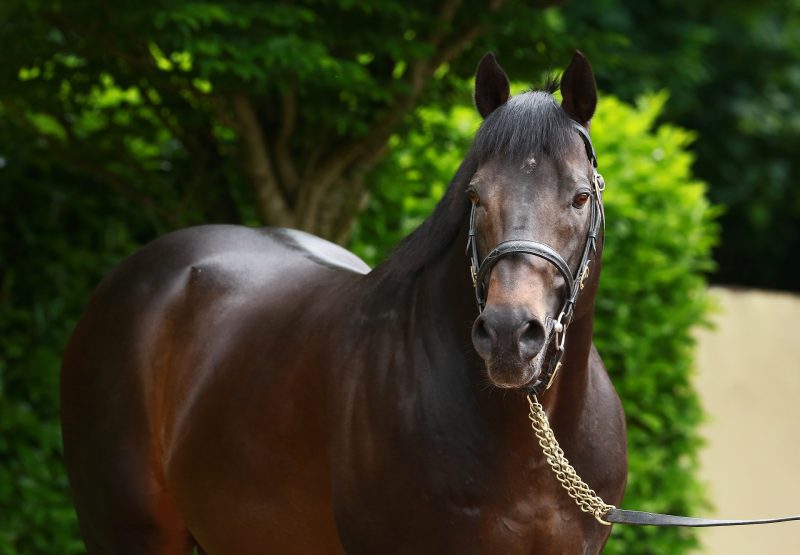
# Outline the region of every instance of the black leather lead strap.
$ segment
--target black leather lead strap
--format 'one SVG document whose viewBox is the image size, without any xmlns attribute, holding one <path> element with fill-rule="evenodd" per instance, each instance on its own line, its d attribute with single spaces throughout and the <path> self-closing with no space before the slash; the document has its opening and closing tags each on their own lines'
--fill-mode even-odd
<svg viewBox="0 0 800 555">
<path fill-rule="evenodd" d="M 706 519 L 662 514 L 613 508 L 603 516 L 603 520 L 610 523 L 644 526 L 677 527 L 710 527 L 766 524 L 793 521 L 800 521 L 800 515 L 775 518 L 742 520 L 728 520 Z"/>
</svg>

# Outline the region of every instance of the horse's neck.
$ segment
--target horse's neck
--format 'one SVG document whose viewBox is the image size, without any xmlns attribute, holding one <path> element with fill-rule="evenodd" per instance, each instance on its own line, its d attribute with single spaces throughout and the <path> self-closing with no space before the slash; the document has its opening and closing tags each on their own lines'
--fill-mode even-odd
<svg viewBox="0 0 800 555">
<path fill-rule="evenodd" d="M 583 407 L 590 389 L 590 358 L 592 347 L 593 319 L 593 309 L 580 318 L 573 321 L 568 329 L 565 345 L 565 355 L 563 359 L 563 365 L 551 389 L 542 395 L 542 403 L 551 415 L 555 411 L 578 414 Z M 558 410 L 567 407 L 563 412 Z"/>
<path fill-rule="evenodd" d="M 420 324 L 426 326 L 448 326 L 456 332 L 460 345 L 471 345 L 471 324 L 477 316 L 477 309 L 466 257 L 462 246 L 458 240 L 442 257 L 428 264 L 413 278 L 412 295 L 413 302 L 419 305 L 427 304 L 428 308 L 424 313 L 417 310 L 417 318 Z M 459 235 L 459 239 L 466 236 L 466 228 Z"/>
</svg>

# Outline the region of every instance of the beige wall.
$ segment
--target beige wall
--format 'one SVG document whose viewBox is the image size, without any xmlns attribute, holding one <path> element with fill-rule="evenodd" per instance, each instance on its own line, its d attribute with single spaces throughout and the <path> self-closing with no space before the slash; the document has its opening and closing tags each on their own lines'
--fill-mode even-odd
<svg viewBox="0 0 800 555">
<path fill-rule="evenodd" d="M 698 331 L 697 387 L 709 419 L 702 431 L 708 443 L 701 455 L 702 479 L 708 484 L 708 496 L 714 505 L 716 516 L 726 518 L 750 518 L 800 514 L 800 297 L 756 291 L 715 288 L 711 290 L 720 310 L 713 318 L 717 329 Z M 698 532 L 705 547 L 703 553 L 711 555 L 767 554 L 771 555 L 800 554 L 800 522 L 751 527 L 703 529 Z"/>
</svg>

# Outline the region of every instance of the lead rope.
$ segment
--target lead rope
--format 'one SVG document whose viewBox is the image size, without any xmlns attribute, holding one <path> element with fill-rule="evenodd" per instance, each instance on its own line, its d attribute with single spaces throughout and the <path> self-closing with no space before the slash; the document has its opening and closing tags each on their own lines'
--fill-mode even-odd
<svg viewBox="0 0 800 555">
<path fill-rule="evenodd" d="M 565 456 L 552 431 L 546 413 L 534 393 L 527 396 L 530 408 L 529 417 L 533 429 L 548 463 L 561 485 L 582 511 L 592 515 L 599 523 L 608 526 L 614 523 L 641 526 L 700 527 L 734 526 L 778 523 L 793 521 L 800 521 L 800 515 L 761 519 L 731 520 L 707 519 L 620 509 L 603 501 L 578 475 Z"/>
<path fill-rule="evenodd" d="M 606 503 L 582 480 L 569 462 L 554 435 L 543 407 L 539 402 L 535 394 L 528 394 L 527 398 L 530 408 L 529 417 L 532 428 L 544 453 L 547 462 L 562 486 L 583 512 L 593 515 L 595 519 L 603 525 L 609 526 L 612 524 L 603 519 L 607 513 L 617 507 Z"/>
</svg>

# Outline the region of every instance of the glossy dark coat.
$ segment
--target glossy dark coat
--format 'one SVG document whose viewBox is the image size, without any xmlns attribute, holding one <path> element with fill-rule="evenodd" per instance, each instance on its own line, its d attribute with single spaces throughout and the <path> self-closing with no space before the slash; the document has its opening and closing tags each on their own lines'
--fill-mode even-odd
<svg viewBox="0 0 800 555">
<path fill-rule="evenodd" d="M 493 181 L 525 180 L 528 173 L 501 169 L 499 159 L 471 151 L 432 218 L 402 244 L 388 262 L 373 271 L 346 250 L 301 232 L 278 229 L 255 230 L 233 226 L 207 226 L 175 232 L 146 246 L 111 273 L 94 294 L 66 350 L 62 376 L 62 416 L 66 462 L 82 532 L 90 553 L 183 554 L 199 544 L 206 553 L 226 555 L 312 553 L 535 553 L 544 554 L 599 553 L 610 530 L 579 511 L 551 474 L 529 427 L 525 397 L 505 383 L 522 375 L 501 345 L 492 351 L 506 362 L 483 360 L 472 346 L 472 329 L 477 313 L 464 255 L 469 207 L 467 188 L 477 174 L 502 176 Z M 615 391 L 590 340 L 598 270 L 591 277 L 568 335 L 564 369 L 542 400 L 562 447 L 582 477 L 610 503 L 621 500 L 626 472 L 624 417 Z M 559 303 L 548 263 L 515 256 L 498 264 L 490 279 L 488 309 L 502 305 L 512 314 L 529 306 L 532 320 Z M 564 183 L 566 174 L 587 164 L 578 138 L 561 161 L 543 155 L 541 181 Z M 475 100 L 488 115 L 508 100 L 502 89 L 481 95 L 481 70 Z M 487 208 L 480 225 L 484 248 L 504 232 Z M 527 231 L 546 233 L 541 217 Z M 503 210 L 518 210 L 519 196 L 510 199 Z M 484 59 L 484 81 L 497 63 Z M 575 211 L 570 229 L 582 225 L 581 212 Z M 562 248 L 577 242 L 565 235 Z"/>
</svg>

